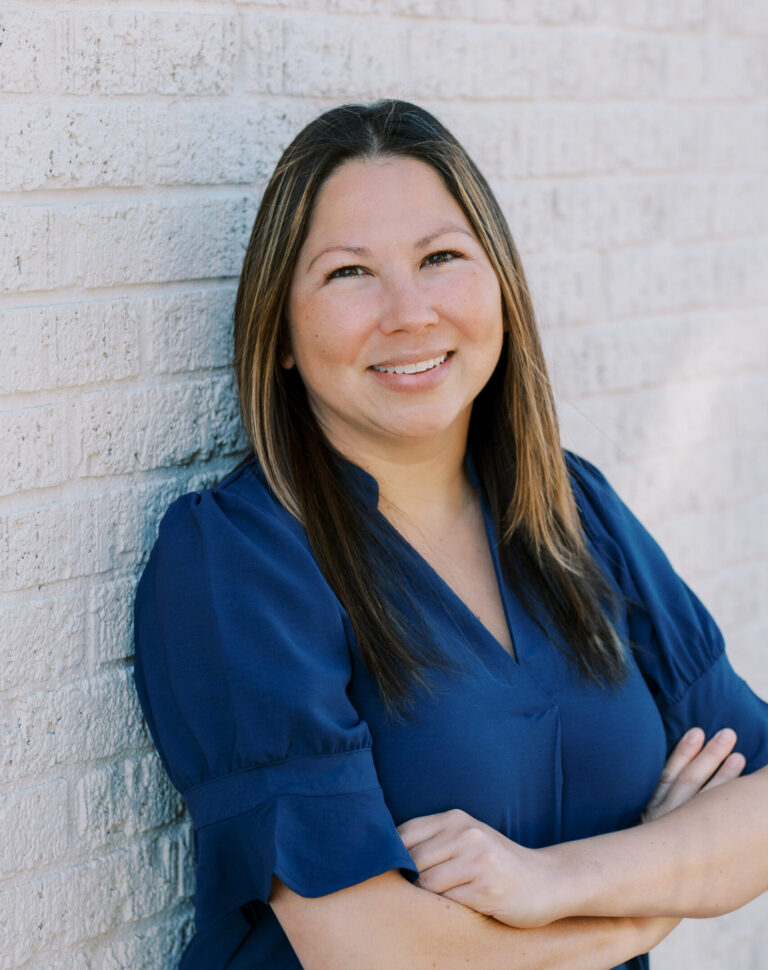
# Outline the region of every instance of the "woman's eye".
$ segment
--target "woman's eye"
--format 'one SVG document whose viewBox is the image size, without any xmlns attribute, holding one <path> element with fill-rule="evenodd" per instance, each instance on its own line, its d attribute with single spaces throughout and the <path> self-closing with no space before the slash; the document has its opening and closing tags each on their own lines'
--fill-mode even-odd
<svg viewBox="0 0 768 970">
<path fill-rule="evenodd" d="M 445 263 L 452 262 L 453 260 L 463 258 L 462 254 L 456 251 L 448 250 L 444 251 L 438 251 L 427 256 L 424 261 L 429 265 L 439 265 Z"/>
<path fill-rule="evenodd" d="M 328 273 L 325 277 L 326 281 L 339 278 L 350 278 L 364 275 L 364 271 L 362 267 L 358 265 L 349 265 L 347 266 L 340 267 Z"/>
</svg>

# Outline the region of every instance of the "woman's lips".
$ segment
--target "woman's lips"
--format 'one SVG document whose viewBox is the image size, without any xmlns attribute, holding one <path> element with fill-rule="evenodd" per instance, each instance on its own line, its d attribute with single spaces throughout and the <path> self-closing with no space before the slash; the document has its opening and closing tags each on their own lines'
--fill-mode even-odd
<svg viewBox="0 0 768 970">
<path fill-rule="evenodd" d="M 369 371 L 374 379 L 391 389 L 401 391 L 418 391 L 428 389 L 436 385 L 442 381 L 450 370 L 454 355 L 453 350 L 434 357 L 430 357 L 410 363 L 396 363 L 370 366 Z"/>
<path fill-rule="evenodd" d="M 422 373 L 432 369 L 444 363 L 448 356 L 448 351 L 431 357 L 424 358 L 414 362 L 389 363 L 380 365 L 372 365 L 372 369 L 381 373 L 410 374 Z"/>
</svg>

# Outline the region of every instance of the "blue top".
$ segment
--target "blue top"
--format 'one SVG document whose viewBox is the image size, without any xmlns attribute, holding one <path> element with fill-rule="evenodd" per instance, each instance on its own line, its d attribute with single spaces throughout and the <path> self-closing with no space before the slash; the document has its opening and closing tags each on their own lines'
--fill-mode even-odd
<svg viewBox="0 0 768 970">
<path fill-rule="evenodd" d="M 183 794 L 194 823 L 197 858 L 196 933 L 181 962 L 184 970 L 299 970 L 300 964 L 267 902 L 273 873 L 300 895 L 321 896 L 398 867 L 413 879 L 414 865 L 395 828 L 412 817 L 459 808 L 531 848 L 593 835 L 634 825 L 654 790 L 668 752 L 687 728 L 700 724 L 709 735 L 725 725 L 736 729 L 749 772 L 768 763 L 768 706 L 731 670 L 716 623 L 671 567 L 661 550 L 592 465 L 566 453 L 575 496 L 592 551 L 621 594 L 619 632 L 634 644 L 628 679 L 619 689 L 602 689 L 583 682 L 530 617 L 500 573 L 495 530 L 486 506 L 485 521 L 516 657 L 510 655 L 417 552 L 376 512 L 376 481 L 352 464 L 348 478 L 382 530 L 439 646 L 456 662 L 455 670 L 433 674 L 434 693 L 419 695 L 414 714 L 401 723 L 387 719 L 373 680 L 361 661 L 347 614 L 319 570 L 302 526 L 274 500 L 255 461 L 240 467 L 215 487 L 177 498 L 165 515 L 137 592 L 135 682 L 150 730 L 172 781 Z M 648 966 L 644 957 L 623 965 L 626 970 Z"/>
</svg>

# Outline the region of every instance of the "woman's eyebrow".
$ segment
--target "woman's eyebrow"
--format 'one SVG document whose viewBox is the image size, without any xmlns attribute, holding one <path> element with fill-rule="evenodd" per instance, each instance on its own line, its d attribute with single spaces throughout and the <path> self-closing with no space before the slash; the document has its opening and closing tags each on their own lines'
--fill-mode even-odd
<svg viewBox="0 0 768 970">
<path fill-rule="evenodd" d="M 312 258 L 306 270 L 309 271 L 316 260 L 326 253 L 336 251 L 341 251 L 351 253 L 360 256 L 370 256 L 370 251 L 366 247 L 354 246 L 347 246 L 338 245 L 328 247 L 322 250 Z"/>
<path fill-rule="evenodd" d="M 441 227 L 432 233 L 418 240 L 414 245 L 414 249 L 421 249 L 425 248 L 435 239 L 442 235 L 457 232 L 463 233 L 471 238 L 474 238 L 473 234 L 465 227 L 458 224 L 450 224 Z M 308 265 L 307 270 L 308 272 L 314 263 L 322 256 L 330 252 L 338 251 L 350 253 L 358 256 L 365 257 L 370 256 L 370 250 L 365 247 L 359 246 L 350 246 L 336 245 L 325 248 L 314 256 Z"/>
<path fill-rule="evenodd" d="M 415 249 L 422 249 L 426 247 L 435 239 L 442 235 L 457 232 L 462 233 L 474 239 L 473 233 L 465 227 L 459 224 L 447 224 L 438 229 L 434 232 L 417 241 L 415 245 Z"/>
</svg>

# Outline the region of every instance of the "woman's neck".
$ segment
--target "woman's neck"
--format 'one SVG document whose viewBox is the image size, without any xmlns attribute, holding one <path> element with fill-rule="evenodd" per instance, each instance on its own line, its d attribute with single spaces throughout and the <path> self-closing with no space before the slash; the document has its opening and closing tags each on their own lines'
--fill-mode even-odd
<svg viewBox="0 0 768 970">
<path fill-rule="evenodd" d="M 450 440 L 405 442 L 394 448 L 368 448 L 363 452 L 358 448 L 354 454 L 350 449 L 340 449 L 345 456 L 373 476 L 378 485 L 380 511 L 396 525 L 405 520 L 420 524 L 421 528 L 440 528 L 462 513 L 473 499 L 474 491 L 468 478 L 465 466 L 466 436 L 451 436 Z"/>
</svg>

